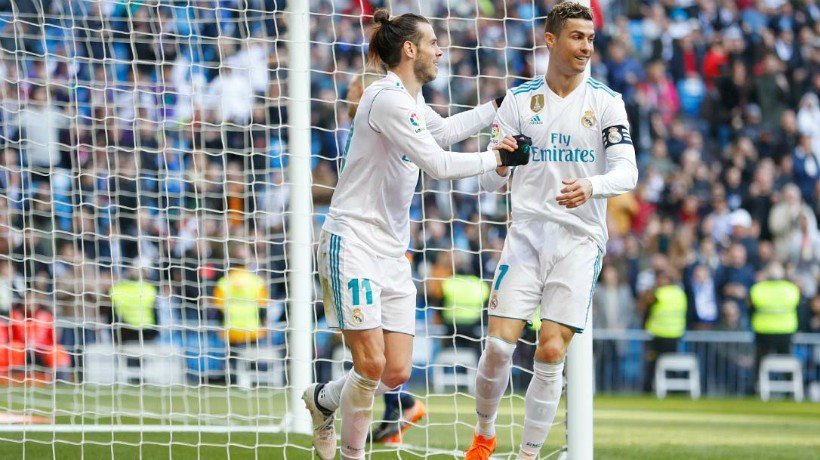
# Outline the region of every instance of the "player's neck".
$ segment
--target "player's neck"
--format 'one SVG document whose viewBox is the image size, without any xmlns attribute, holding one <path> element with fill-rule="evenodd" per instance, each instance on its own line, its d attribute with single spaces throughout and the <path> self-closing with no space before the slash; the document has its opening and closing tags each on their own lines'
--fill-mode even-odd
<svg viewBox="0 0 820 460">
<path fill-rule="evenodd" d="M 400 65 L 390 70 L 398 76 L 407 91 L 414 99 L 417 98 L 419 91 L 421 90 L 422 84 L 417 78 L 413 69 L 412 65 L 407 66 L 405 65 Z"/>
<path fill-rule="evenodd" d="M 546 82 L 549 88 L 558 96 L 563 98 L 567 96 L 579 86 L 583 80 L 585 74 L 581 73 L 568 75 L 561 72 L 554 67 L 550 66 L 548 69 L 546 76 Z"/>
</svg>

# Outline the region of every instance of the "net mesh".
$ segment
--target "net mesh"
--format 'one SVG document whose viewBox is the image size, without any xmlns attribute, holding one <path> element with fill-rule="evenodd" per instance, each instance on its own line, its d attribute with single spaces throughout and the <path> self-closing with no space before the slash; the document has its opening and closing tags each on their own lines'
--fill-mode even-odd
<svg viewBox="0 0 820 460">
<path fill-rule="evenodd" d="M 297 457 L 309 455 L 310 439 L 287 430 L 295 408 L 288 403 L 288 243 L 289 196 L 287 87 L 289 71 L 284 0 L 105 1 L 12 1 L 0 14 L 0 100 L 0 138 L 3 160 L 0 164 L 0 421 L 0 444 L 56 458 L 61 449 L 72 447 L 82 456 L 122 452 L 147 457 L 242 448 Z M 430 17 L 445 53 L 437 79 L 423 90 L 427 101 L 441 114 L 449 116 L 501 95 L 506 88 L 544 72 L 546 51 L 541 38 L 546 7 L 539 2 L 375 1 L 310 1 L 311 156 L 314 242 L 332 196 L 349 127 L 347 86 L 363 69 L 371 7 L 386 6 L 395 14 L 412 11 Z M 413 374 L 408 391 L 427 405 L 430 415 L 407 433 L 403 450 L 423 456 L 439 453 L 454 456 L 469 445 L 475 420 L 472 386 L 487 317 L 457 318 L 447 308 L 442 282 L 459 273 L 490 285 L 508 224 L 509 196 L 479 191 L 477 178 L 441 182 L 422 175 L 412 206 L 411 259 L 419 293 Z M 510 390 L 499 411 L 499 457 L 514 455 L 523 419 L 523 396 L 530 374 L 536 332 L 528 329 L 516 352 Z M 324 382 L 350 367 L 341 338 L 326 329 L 317 278 L 315 299 L 314 376 Z M 242 309 L 227 308 L 232 278 L 252 300 Z M 556 456 L 563 443 L 563 428 L 554 429 L 542 456 Z M 475 151 L 487 145 L 486 133 L 452 146 L 455 151 Z M 371 453 L 393 452 L 397 447 L 372 445 Z M 378 423 L 382 403 L 377 401 L 373 419 Z"/>
</svg>

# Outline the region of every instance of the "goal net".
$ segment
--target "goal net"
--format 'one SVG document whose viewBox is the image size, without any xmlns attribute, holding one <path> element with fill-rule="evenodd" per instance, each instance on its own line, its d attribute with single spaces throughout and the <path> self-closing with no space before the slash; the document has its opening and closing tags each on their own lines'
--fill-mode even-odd
<svg viewBox="0 0 820 460">
<path fill-rule="evenodd" d="M 341 337 L 327 329 L 312 254 L 335 185 L 351 120 L 346 88 L 364 70 L 370 14 L 376 6 L 389 7 L 394 15 L 412 11 L 430 17 L 444 52 L 437 79 L 423 90 L 427 101 L 444 116 L 464 111 L 546 71 L 542 21 L 548 10 L 541 1 L 311 0 L 305 5 L 279 0 L 26 1 L 0 2 L 0 150 L 0 456 L 42 458 L 77 457 L 205 458 L 230 456 L 312 458 L 306 411 L 297 397 L 309 381 L 328 381 L 351 367 Z M 509 195 L 481 192 L 476 178 L 441 182 L 422 174 L 411 211 L 412 239 L 409 252 L 419 293 L 413 374 L 406 391 L 428 407 L 428 416 L 406 433 L 402 447 L 368 444 L 368 453 L 395 459 L 395 450 L 412 457 L 457 456 L 470 444 L 475 421 L 473 387 L 487 316 L 472 305 L 453 309 L 447 281 L 456 276 L 490 287 L 508 225 Z M 518 346 L 510 386 L 499 410 L 499 459 L 515 455 L 523 421 L 523 397 L 530 375 L 536 332 L 528 328 Z M 562 408 L 541 457 L 559 457 L 566 443 Z M 486 148 L 489 130 L 452 147 L 459 152 Z M 374 428 L 380 422 L 382 401 L 375 401 Z"/>
</svg>

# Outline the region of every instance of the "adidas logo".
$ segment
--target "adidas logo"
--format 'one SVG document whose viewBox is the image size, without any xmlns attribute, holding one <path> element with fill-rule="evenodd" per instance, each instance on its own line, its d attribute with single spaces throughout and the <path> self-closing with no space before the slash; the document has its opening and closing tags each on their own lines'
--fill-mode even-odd
<svg viewBox="0 0 820 460">
<path fill-rule="evenodd" d="M 543 124 L 542 119 L 541 121 L 540 115 L 536 114 L 529 122 L 530 125 L 538 125 Z"/>
</svg>

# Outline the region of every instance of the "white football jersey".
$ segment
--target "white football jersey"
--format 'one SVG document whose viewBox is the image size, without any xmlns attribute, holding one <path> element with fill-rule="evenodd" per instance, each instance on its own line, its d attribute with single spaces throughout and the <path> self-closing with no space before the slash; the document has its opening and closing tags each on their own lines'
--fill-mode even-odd
<svg viewBox="0 0 820 460">
<path fill-rule="evenodd" d="M 477 175 L 497 168 L 495 151 L 464 153 L 446 152 L 443 148 L 475 134 L 492 122 L 495 112 L 492 102 L 447 118 L 440 116 L 426 104 L 420 91 L 415 99 L 408 93 L 398 76 L 390 71 L 387 76 L 371 84 L 364 92 L 357 110 L 346 145 L 340 175 L 323 229 L 344 238 L 355 238 L 377 254 L 388 257 L 402 257 L 409 246 L 409 210 L 421 169 L 437 179 L 453 179 Z"/>
<path fill-rule="evenodd" d="M 638 172 L 625 109 L 621 96 L 589 76 L 570 94 L 562 99 L 550 89 L 542 77 L 509 90 L 492 126 L 492 145 L 504 136 L 522 134 L 529 136 L 533 142 L 528 165 L 515 167 L 512 177 L 511 194 L 513 222 L 521 222 L 529 219 L 550 220 L 588 234 L 604 251 L 607 242 L 606 213 L 606 198 L 618 195 L 633 189 L 637 183 Z M 568 209 L 558 204 L 556 199 L 563 187 L 562 179 L 587 178 L 591 181 L 593 194 L 588 202 L 574 209 Z M 482 175 L 481 183 L 486 190 L 496 190 L 507 181 L 493 171 Z"/>
</svg>

